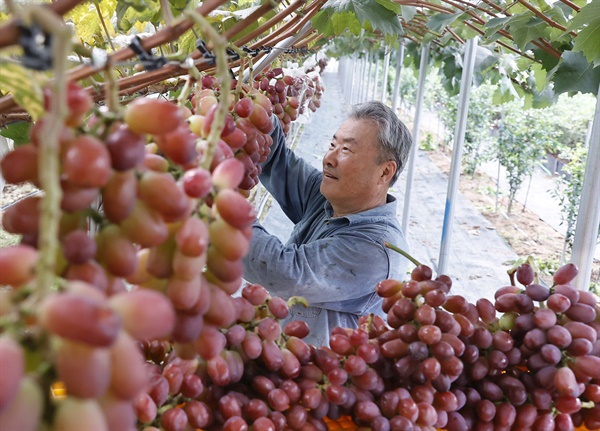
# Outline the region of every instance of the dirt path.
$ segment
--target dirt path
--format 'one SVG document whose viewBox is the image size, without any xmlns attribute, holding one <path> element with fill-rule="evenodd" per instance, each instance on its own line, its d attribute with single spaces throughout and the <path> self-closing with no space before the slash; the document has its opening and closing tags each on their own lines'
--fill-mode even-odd
<svg viewBox="0 0 600 431">
<path fill-rule="evenodd" d="M 514 203 L 510 216 L 505 212 L 508 207 L 508 197 L 501 193 L 496 204 L 496 185 L 493 179 L 485 174 L 477 172 L 474 176 L 461 174 L 459 185 L 460 192 L 493 224 L 499 234 L 504 238 L 517 255 L 526 257 L 530 255 L 539 260 L 543 269 L 547 263 L 560 261 L 563 247 L 564 236 L 541 219 L 539 215 L 531 211 L 519 203 Z M 451 154 L 438 151 L 431 151 L 426 154 L 444 173 L 448 174 L 450 170 Z"/>
</svg>

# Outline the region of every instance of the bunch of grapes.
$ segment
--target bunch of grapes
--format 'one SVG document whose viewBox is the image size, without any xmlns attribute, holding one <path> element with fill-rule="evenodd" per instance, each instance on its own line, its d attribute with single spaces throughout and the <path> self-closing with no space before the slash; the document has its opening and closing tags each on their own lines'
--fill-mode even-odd
<svg viewBox="0 0 600 431">
<path fill-rule="evenodd" d="M 238 188 L 245 190 L 251 190 L 258 182 L 258 176 L 261 171 L 259 163 L 264 162 L 270 152 L 270 148 L 273 142 L 270 133 L 273 129 L 272 119 L 273 107 L 271 102 L 266 96 L 246 85 L 242 85 L 238 93 L 235 81 L 233 85 L 234 92 L 230 93 L 231 101 L 219 143 L 219 147 L 223 154 L 217 154 L 217 159 L 234 157 L 244 164 L 244 175 Z M 197 90 L 193 95 L 191 99 L 194 115 L 189 117 L 190 128 L 196 135 L 206 139 L 211 129 L 221 91 L 215 78 L 210 76 L 204 76 L 197 86 Z"/>
<path fill-rule="evenodd" d="M 477 370 L 473 368 L 472 372 L 483 374 L 484 369 L 489 369 L 487 377 L 482 380 L 486 393 L 480 391 L 486 407 L 481 407 L 481 414 L 488 421 L 503 422 L 508 425 L 546 429 L 568 430 L 583 424 L 590 429 L 600 429 L 600 325 L 597 320 L 600 307 L 596 296 L 590 292 L 577 290 L 570 284 L 577 274 L 577 268 L 571 263 L 561 267 L 553 276 L 554 286 L 548 287 L 535 283 L 535 272 L 529 264 L 521 264 L 516 271 L 516 278 L 523 287 L 508 286 L 497 291 L 495 301 L 496 310 L 504 313 L 499 322 L 501 329 L 493 335 L 502 334 L 502 341 L 493 343 L 487 357 L 478 358 Z M 508 406 L 494 413 L 490 407 L 502 394 L 509 400 Z"/>
<path fill-rule="evenodd" d="M 299 99 L 300 105 L 299 114 L 303 114 L 307 108 L 314 113 L 320 106 L 320 100 L 325 89 L 324 84 L 319 74 L 308 74 L 303 76 L 295 82 L 293 87 L 290 89 L 290 93 L 296 95 Z"/>
<path fill-rule="evenodd" d="M 239 311 L 237 320 L 229 326 L 204 325 L 191 355 L 189 349 L 166 349 L 164 345 L 156 342 L 144 343 L 143 349 L 146 354 L 152 374 L 152 381 L 146 392 L 139 394 L 135 402 L 139 424 L 149 430 L 161 425 L 166 430 L 184 430 L 186 426 L 211 430 L 279 430 L 287 426 L 297 427 L 307 422 L 318 421 L 321 425 L 323 416 L 313 417 L 302 401 L 304 390 L 300 385 L 302 368 L 311 362 L 313 348 L 301 340 L 310 332 L 305 322 L 293 321 L 282 328 L 280 321 L 289 315 L 289 303 L 278 297 L 271 297 L 263 286 L 251 284 L 244 287 L 235 300 Z M 315 391 L 309 391 L 307 397 L 316 396 Z"/>
<path fill-rule="evenodd" d="M 278 117 L 285 135 L 289 133 L 291 122 L 297 119 L 299 110 L 303 110 L 306 105 L 313 111 L 318 107 L 323 88 L 319 81 L 305 76 L 295 78 L 290 75 L 285 75 L 282 68 L 275 68 L 263 72 L 255 77 L 252 86 L 245 84 L 238 85 L 237 80 L 232 82 L 229 108 L 215 158 L 215 165 L 223 159 L 234 157 L 242 162 L 245 168 L 243 178 L 239 185 L 242 190 L 251 190 L 258 182 L 258 176 L 261 171 L 260 163 L 266 160 L 273 142 L 269 133 L 273 130 L 272 114 Z M 211 129 L 221 92 L 218 81 L 214 76 L 206 75 L 196 84 L 196 89 L 191 98 L 193 114 L 187 120 L 193 132 L 205 140 L 208 136 Z M 303 106 L 297 99 L 301 94 Z"/>
<path fill-rule="evenodd" d="M 214 157 L 209 170 L 199 166 L 207 148 L 190 129 L 185 110 L 167 101 L 147 98 L 134 100 L 121 113 L 106 115 L 98 111 L 84 122 L 93 104 L 88 94 L 75 83 L 68 84 L 69 115 L 60 138 L 60 184 L 62 196 L 55 281 L 42 292 L 36 289 L 41 196 L 28 197 L 6 210 L 2 222 L 6 231 L 21 235 L 21 244 L 3 248 L 0 254 L 0 285 L 9 287 L 0 295 L 2 383 L 0 387 L 0 426 L 4 429 L 39 429 L 43 423 L 56 429 L 135 429 L 134 399 L 149 385 L 153 376 L 144 365 L 144 357 L 137 343 L 153 342 L 190 355 L 204 348 L 198 341 L 211 328 L 228 327 L 240 317 L 236 300 L 230 295 L 241 286 L 242 258 L 247 252 L 255 217 L 253 207 L 239 191 L 244 175 L 244 163 L 233 156 Z M 45 117 L 31 127 L 31 143 L 18 147 L 1 160 L 2 175 L 11 183 L 30 182 L 39 186 L 38 158 Z M 52 398 L 50 388 L 57 383 L 66 390 L 66 399 Z"/>
<path fill-rule="evenodd" d="M 279 67 L 278 68 L 268 69 L 259 74 L 254 77 L 253 88 L 268 97 L 272 104 L 273 108 L 273 113 L 280 119 L 284 133 L 286 136 L 289 132 L 291 122 L 297 120 L 300 104 L 298 97 L 298 92 L 294 90 L 302 83 L 302 78 L 295 78 L 290 75 L 285 75 L 283 69 Z"/>
</svg>

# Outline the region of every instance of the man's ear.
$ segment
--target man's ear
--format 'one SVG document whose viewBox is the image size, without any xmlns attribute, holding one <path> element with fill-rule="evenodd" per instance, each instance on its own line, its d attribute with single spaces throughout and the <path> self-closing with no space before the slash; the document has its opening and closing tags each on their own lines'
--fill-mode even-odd
<svg viewBox="0 0 600 431">
<path fill-rule="evenodd" d="M 382 173 L 381 178 L 382 181 L 389 184 L 392 178 L 396 172 L 397 170 L 397 165 L 395 161 L 388 161 L 383 164 L 383 169 Z"/>
</svg>

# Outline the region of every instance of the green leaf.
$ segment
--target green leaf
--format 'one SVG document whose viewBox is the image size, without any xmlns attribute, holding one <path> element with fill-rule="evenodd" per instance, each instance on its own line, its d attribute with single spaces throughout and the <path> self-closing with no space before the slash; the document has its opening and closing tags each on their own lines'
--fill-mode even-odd
<svg viewBox="0 0 600 431">
<path fill-rule="evenodd" d="M 376 0 L 376 2 L 385 8 L 391 11 L 396 15 L 400 15 L 402 7 L 400 4 L 390 0 Z"/>
<path fill-rule="evenodd" d="M 188 31 L 178 38 L 178 49 L 181 53 L 190 55 L 189 54 L 193 53 L 196 49 L 196 43 L 197 39 L 194 33 L 190 31 Z"/>
<path fill-rule="evenodd" d="M 581 51 L 590 62 L 596 65 L 600 65 L 600 0 L 594 0 L 579 11 L 570 22 L 568 29 L 571 30 L 581 29 L 575 39 L 573 51 Z"/>
<path fill-rule="evenodd" d="M 547 71 L 543 69 L 542 65 L 538 63 L 534 63 L 531 67 L 534 74 L 536 85 L 538 89 L 544 88 L 546 86 L 547 78 Z"/>
<path fill-rule="evenodd" d="M 484 26 L 487 28 L 485 32 L 485 37 L 489 37 L 496 33 L 504 27 L 512 18 L 511 16 L 507 17 L 500 17 L 492 18 L 487 21 Z"/>
<path fill-rule="evenodd" d="M 567 30 L 576 30 L 580 28 L 588 25 L 596 21 L 600 20 L 600 16 L 597 15 L 600 13 L 600 0 L 593 0 L 586 5 L 577 13 L 573 17 L 570 21 Z"/>
<path fill-rule="evenodd" d="M 169 0 L 169 1 L 171 8 L 174 17 L 178 17 L 193 3 L 189 0 Z"/>
<path fill-rule="evenodd" d="M 69 20 L 73 23 L 76 30 L 77 37 L 82 41 L 90 45 L 94 45 L 94 33 L 101 31 L 99 15 L 96 10 L 96 5 L 92 6 L 87 2 L 77 6 L 67 14 L 65 15 L 65 19 Z"/>
<path fill-rule="evenodd" d="M 413 19 L 417 12 L 417 11 L 416 7 L 412 6 L 401 5 L 401 13 L 403 20 L 407 23 Z"/>
<path fill-rule="evenodd" d="M 509 23 L 511 36 L 512 35 L 517 46 L 521 51 L 525 51 L 530 41 L 547 37 L 548 33 L 548 26 L 546 22 L 528 12 L 520 15 L 513 16 Z"/>
<path fill-rule="evenodd" d="M 331 9 L 337 13 L 350 12 L 354 13 L 362 26 L 367 27 L 367 22 L 371 26 L 373 30 L 379 30 L 384 34 L 403 34 L 403 32 L 397 13 L 383 6 L 378 2 L 374 2 L 371 0 L 330 0 L 323 6 L 322 10 Z"/>
<path fill-rule="evenodd" d="M 546 51 L 536 47 L 532 50 L 534 54 L 534 58 L 538 61 L 541 61 L 543 68 L 547 71 L 549 71 L 556 67 L 560 59 L 553 56 Z"/>
<path fill-rule="evenodd" d="M 355 35 L 359 35 L 361 28 L 361 24 L 357 18 L 353 13 L 349 12 L 345 12 L 341 13 L 337 13 L 331 18 L 334 32 L 337 35 L 343 34 L 348 31 Z"/>
<path fill-rule="evenodd" d="M 14 140 L 14 147 L 21 145 L 26 144 L 30 142 L 29 131 L 32 124 L 31 122 L 17 122 L 9 124 L 4 128 L 0 130 L 0 135 L 6 138 Z"/>
<path fill-rule="evenodd" d="M 426 24 L 429 29 L 435 32 L 440 32 L 447 26 L 453 23 L 457 18 L 463 14 L 463 11 L 452 14 L 438 13 L 431 16 Z"/>
<path fill-rule="evenodd" d="M 452 34 L 448 32 L 446 32 L 438 41 L 440 45 L 444 46 L 450 42 L 453 38 Z"/>
<path fill-rule="evenodd" d="M 498 63 L 499 59 L 494 53 L 493 51 L 486 47 L 482 46 L 477 46 L 475 62 L 474 70 L 478 73 L 482 73 Z"/>
<path fill-rule="evenodd" d="M 521 95 L 521 97 L 523 101 L 523 108 L 525 109 L 529 109 L 533 107 L 534 96 L 530 93 L 524 93 L 524 91 Z"/>
<path fill-rule="evenodd" d="M 557 96 L 554 92 L 551 86 L 545 88 L 540 92 L 535 92 L 532 106 L 538 109 L 547 107 L 552 105 L 557 101 Z"/>
<path fill-rule="evenodd" d="M 0 88 L 7 91 L 12 94 L 16 103 L 27 111 L 35 122 L 44 113 L 42 88 L 47 83 L 47 79 L 44 74 L 27 69 L 18 64 L 7 61 L 6 59 L 0 58 L 0 69 L 3 71 L 0 74 Z"/>
<path fill-rule="evenodd" d="M 431 42 L 437 38 L 437 35 L 433 33 L 429 32 L 428 32 L 422 37 L 421 42 L 423 44 L 429 43 Z"/>
<path fill-rule="evenodd" d="M 334 36 L 333 24 L 330 18 L 331 14 L 327 11 L 321 10 L 312 18 L 311 22 L 312 26 L 325 36 Z"/>
<path fill-rule="evenodd" d="M 503 96 L 503 101 L 509 101 L 515 98 L 519 98 L 519 95 L 513 83 L 508 76 L 505 75 L 500 78 L 498 89 Z"/>
<path fill-rule="evenodd" d="M 579 52 L 565 51 L 562 55 L 562 60 L 559 64 L 556 71 L 553 76 L 554 90 L 557 94 L 568 92 L 576 92 L 597 94 L 600 83 L 600 66 L 596 67 L 589 63 L 583 54 Z"/>
<path fill-rule="evenodd" d="M 545 15 L 552 19 L 554 21 L 564 26 L 567 26 L 568 22 L 567 18 L 566 18 L 564 10 L 556 4 L 551 8 L 551 9 L 545 12 Z"/>
</svg>

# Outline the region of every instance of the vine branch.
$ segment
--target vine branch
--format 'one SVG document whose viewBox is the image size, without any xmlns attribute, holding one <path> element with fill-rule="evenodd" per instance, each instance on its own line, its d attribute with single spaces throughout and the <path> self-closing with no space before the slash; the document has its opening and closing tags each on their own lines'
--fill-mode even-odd
<svg viewBox="0 0 600 431">
<path fill-rule="evenodd" d="M 209 39 L 216 57 L 216 73 L 221 79 L 220 85 L 221 91 L 217 109 L 211 126 L 211 130 L 207 139 L 207 146 L 201 162 L 201 167 L 209 170 L 220 136 L 225 124 L 225 118 L 228 111 L 229 103 L 229 95 L 231 91 L 231 77 L 229 73 L 228 63 L 228 59 L 226 51 L 227 45 L 227 39 L 217 33 L 208 21 L 202 16 L 194 12 L 188 12 L 186 15 L 199 25 L 202 31 Z"/>
</svg>

